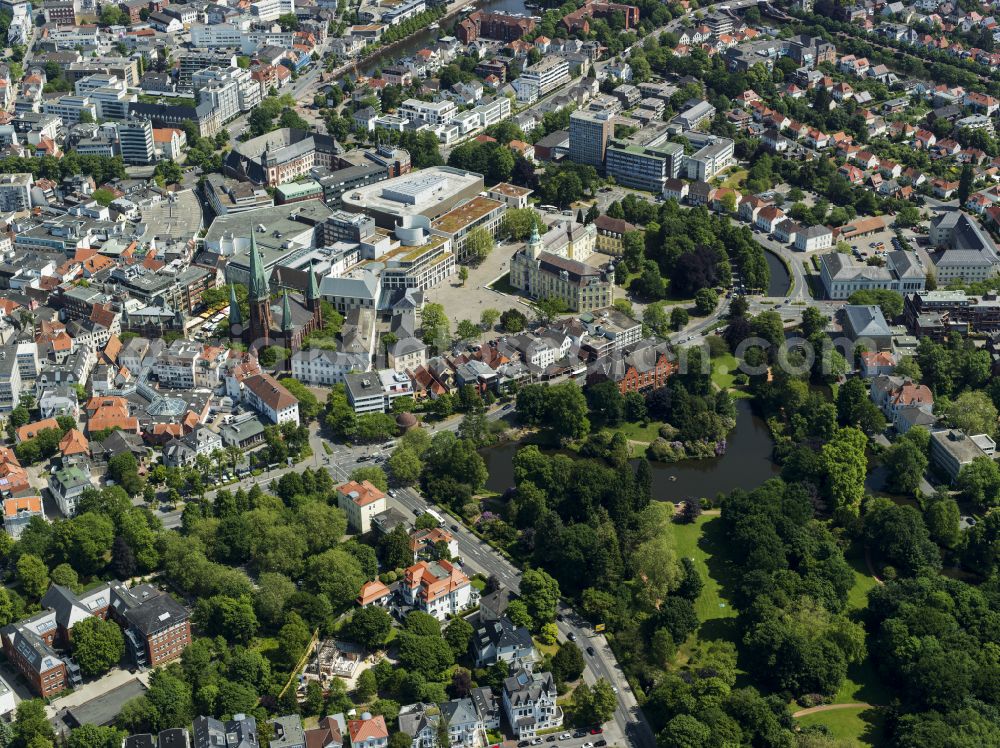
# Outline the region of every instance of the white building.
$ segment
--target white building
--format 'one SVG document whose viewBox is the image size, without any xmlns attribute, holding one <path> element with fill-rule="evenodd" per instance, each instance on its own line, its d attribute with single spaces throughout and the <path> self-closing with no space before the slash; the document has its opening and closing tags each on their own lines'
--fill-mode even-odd
<svg viewBox="0 0 1000 748">
<path fill-rule="evenodd" d="M 924 290 L 926 283 L 926 274 L 920 267 L 913 252 L 897 251 L 888 253 L 885 267 L 870 266 L 857 260 L 853 256 L 833 251 L 820 256 L 820 275 L 828 298 L 839 300 L 848 299 L 855 291 L 888 289 L 903 294 L 912 293 Z"/>
<path fill-rule="evenodd" d="M 794 244 L 795 248 L 800 251 L 812 251 L 831 247 L 833 242 L 833 235 L 832 230 L 825 226 L 819 225 L 814 225 L 804 229 L 797 233 Z"/>
<path fill-rule="evenodd" d="M 257 0 L 250 5 L 251 15 L 257 20 L 261 22 L 268 22 L 277 20 L 280 16 L 295 13 L 295 4 L 294 0 Z"/>
<path fill-rule="evenodd" d="M 468 577 L 456 564 L 442 559 L 434 561 L 421 561 L 405 570 L 404 579 L 400 581 L 399 589 L 406 603 L 443 621 L 450 615 L 456 615 L 477 603 L 479 598 L 478 590 L 472 586 Z"/>
<path fill-rule="evenodd" d="M 63 515 L 67 517 L 73 517 L 76 513 L 77 505 L 85 490 L 93 487 L 89 470 L 86 465 L 73 464 L 58 470 L 50 476 L 48 486 L 50 492 L 55 499 L 58 507 Z"/>
<path fill-rule="evenodd" d="M 370 370 L 370 359 L 363 354 L 323 349 L 310 349 L 296 352 L 291 359 L 292 377 L 306 384 L 324 386 L 331 386 L 344 382 L 346 375 L 350 372 L 364 372 Z"/>
<path fill-rule="evenodd" d="M 723 171 L 736 163 L 734 153 L 734 141 L 727 138 L 718 138 L 703 147 L 686 159 L 688 178 L 697 181 L 709 181 L 717 176 Z"/>
<path fill-rule="evenodd" d="M 449 100 L 434 102 L 426 102 L 411 98 L 406 100 L 400 108 L 400 115 L 407 118 L 410 122 L 417 121 L 433 125 L 446 125 L 455 117 L 457 110 L 455 103 Z"/>
<path fill-rule="evenodd" d="M 942 213 L 931 225 L 929 235 L 931 243 L 943 249 L 935 260 L 938 282 L 943 286 L 953 281 L 968 283 L 986 280 L 995 276 L 1000 269 L 1000 256 L 993 241 L 976 220 L 961 211 Z"/>
<path fill-rule="evenodd" d="M 554 680 L 550 673 L 533 673 L 525 669 L 521 669 L 503 681 L 503 706 L 517 739 L 533 738 L 539 731 L 559 727 L 563 722 L 563 712 L 557 704 L 557 692 Z"/>
<path fill-rule="evenodd" d="M 273 423 L 278 424 L 289 422 L 299 425 L 298 401 L 285 387 L 267 373 L 262 373 L 247 378 L 242 383 L 242 398 L 255 410 Z"/>
<path fill-rule="evenodd" d="M 34 181 L 31 173 L 0 174 L 0 212 L 13 212 L 30 210 L 32 206 L 31 193 Z"/>
<path fill-rule="evenodd" d="M 356 532 L 364 534 L 370 531 L 372 518 L 386 510 L 386 495 L 367 480 L 362 482 L 352 481 L 337 487 L 338 505 L 345 513 L 350 527 Z"/>
<path fill-rule="evenodd" d="M 556 88 L 571 81 L 568 61 L 562 57 L 554 56 L 546 56 L 536 64 L 523 70 L 521 74 L 513 83 L 519 103 L 531 103 L 544 96 Z"/>
<path fill-rule="evenodd" d="M 225 69 L 218 66 L 214 66 L 195 72 L 192 76 L 192 82 L 203 98 L 212 102 L 214 107 L 219 109 L 219 120 L 225 121 L 241 113 L 250 111 L 262 101 L 262 92 L 260 83 L 252 78 L 249 70 L 238 68 Z"/>
</svg>

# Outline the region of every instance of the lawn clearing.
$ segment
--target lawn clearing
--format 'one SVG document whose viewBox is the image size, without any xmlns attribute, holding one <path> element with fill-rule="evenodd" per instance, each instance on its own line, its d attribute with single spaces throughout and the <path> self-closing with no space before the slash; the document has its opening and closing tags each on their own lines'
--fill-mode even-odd
<svg viewBox="0 0 1000 748">
<path fill-rule="evenodd" d="M 731 354 L 727 353 L 712 359 L 712 372 L 711 376 L 713 383 L 717 385 L 721 390 L 726 390 L 732 387 L 735 380 L 735 376 L 738 372 L 738 360 Z"/>
<path fill-rule="evenodd" d="M 867 607 L 867 592 L 878 584 L 868 570 L 864 558 L 864 552 L 859 543 L 854 543 L 844 556 L 852 568 L 854 575 L 854 583 L 848 594 L 848 609 L 859 610 Z"/>
<path fill-rule="evenodd" d="M 882 725 L 882 717 L 877 711 L 867 707 L 855 707 L 819 712 L 815 712 L 796 719 L 799 726 L 823 725 L 828 729 L 831 736 L 836 739 L 857 741 L 858 745 L 875 747 L 883 744 Z"/>
<path fill-rule="evenodd" d="M 693 559 L 695 566 L 704 581 L 704 587 L 694 603 L 695 611 L 701 624 L 696 636 L 702 640 L 733 639 L 736 610 L 732 607 L 726 594 L 726 589 L 731 580 L 725 542 L 722 536 L 722 520 L 717 516 L 702 516 L 691 524 L 672 524 L 678 556 Z"/>
<path fill-rule="evenodd" d="M 882 681 L 871 662 L 870 656 L 860 663 L 849 667 L 847 674 L 832 702 L 836 704 L 858 703 L 862 702 L 877 705 L 887 705 L 891 699 L 891 695 Z"/>
<path fill-rule="evenodd" d="M 645 425 L 639 423 L 623 422 L 608 431 L 623 433 L 628 440 L 632 441 L 650 443 L 659 437 L 659 429 L 663 422 L 651 421 Z"/>
</svg>

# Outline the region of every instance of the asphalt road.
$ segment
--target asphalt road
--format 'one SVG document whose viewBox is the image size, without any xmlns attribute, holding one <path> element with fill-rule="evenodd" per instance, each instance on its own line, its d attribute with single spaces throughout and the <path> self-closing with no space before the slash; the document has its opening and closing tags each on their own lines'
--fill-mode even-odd
<svg viewBox="0 0 1000 748">
<path fill-rule="evenodd" d="M 613 724 L 605 725 L 605 735 L 559 742 L 563 748 L 577 748 L 585 742 L 595 742 L 602 737 L 611 745 L 628 745 L 640 748 L 655 748 L 655 739 L 604 636 L 594 632 L 593 627 L 567 605 L 561 604 L 558 611 L 562 619 L 556 623 L 563 638 L 569 639 L 571 633 L 583 652 L 587 667 L 583 678 L 590 684 L 603 677 L 617 689 L 618 703 Z M 360 457 L 379 458 L 388 456 L 389 451 L 379 446 L 357 446 L 331 445 L 334 453 L 328 456 L 322 446 L 323 440 L 315 427 L 309 435 L 314 457 L 290 468 L 282 468 L 225 488 L 232 491 L 239 486 L 247 488 L 255 484 L 265 486 L 287 472 L 323 467 L 338 481 L 344 481 L 355 468 L 379 463 Z M 459 554 L 470 571 L 496 577 L 505 588 L 518 592 L 521 573 L 519 569 L 496 552 L 486 543 L 457 521 L 447 520 L 448 525 L 457 542 Z M 400 510 L 415 517 L 431 506 L 415 489 L 394 489 L 390 501 Z M 165 527 L 172 529 L 181 525 L 181 510 L 158 514 Z M 454 418 L 437 426 L 436 430 L 456 430 L 462 419 Z M 508 415 L 513 411 L 497 409 L 487 415 L 494 420 Z M 206 492 L 206 499 L 213 500 L 216 490 Z M 594 649 L 593 656 L 586 652 L 588 646 Z"/>
</svg>

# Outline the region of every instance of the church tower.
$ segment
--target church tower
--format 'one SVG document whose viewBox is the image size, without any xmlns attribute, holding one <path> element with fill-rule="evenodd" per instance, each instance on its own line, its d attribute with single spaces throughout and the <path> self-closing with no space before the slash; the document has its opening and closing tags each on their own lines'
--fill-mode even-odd
<svg viewBox="0 0 1000 748">
<path fill-rule="evenodd" d="M 242 315 L 236 294 L 234 285 L 230 282 L 229 287 L 229 317 L 230 333 L 232 337 L 242 337 L 243 331 L 243 322 Z"/>
<path fill-rule="evenodd" d="M 271 321 L 269 286 L 261 257 L 257 248 L 255 232 L 251 232 L 250 260 L 249 303 L 249 327 L 245 340 L 251 344 L 258 344 L 262 347 L 270 345 Z"/>
<path fill-rule="evenodd" d="M 306 292 L 306 296 L 307 308 L 311 311 L 315 313 L 320 309 L 320 296 L 316 279 L 316 275 L 311 262 L 308 269 L 308 282 Z"/>
</svg>

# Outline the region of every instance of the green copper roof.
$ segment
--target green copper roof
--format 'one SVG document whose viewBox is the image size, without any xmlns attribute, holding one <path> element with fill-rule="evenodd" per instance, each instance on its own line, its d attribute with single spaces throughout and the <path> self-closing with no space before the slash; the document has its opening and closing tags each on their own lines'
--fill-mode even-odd
<svg viewBox="0 0 1000 748">
<path fill-rule="evenodd" d="M 292 331 L 293 327 L 292 314 L 287 290 L 285 290 L 283 294 L 282 307 L 282 326 L 281 328 L 283 333 L 288 333 Z"/>
<path fill-rule="evenodd" d="M 230 295 L 229 298 L 229 319 L 230 325 L 242 325 L 242 319 L 241 312 L 237 298 L 234 284 L 229 284 Z"/>
<path fill-rule="evenodd" d="M 265 300 L 269 298 L 269 288 L 262 261 L 257 246 L 255 232 L 251 231 L 249 298 L 253 301 Z"/>
<path fill-rule="evenodd" d="M 308 283 L 306 295 L 307 300 L 312 301 L 319 298 L 318 286 L 316 280 L 316 275 L 311 262 L 308 269 Z"/>
</svg>

